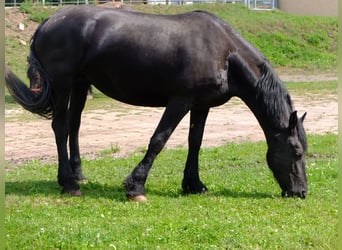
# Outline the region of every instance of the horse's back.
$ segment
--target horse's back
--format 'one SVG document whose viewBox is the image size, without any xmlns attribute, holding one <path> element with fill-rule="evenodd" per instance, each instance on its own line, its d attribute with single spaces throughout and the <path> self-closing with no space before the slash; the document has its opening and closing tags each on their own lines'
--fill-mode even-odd
<svg viewBox="0 0 342 250">
<path fill-rule="evenodd" d="M 170 95 L 185 94 L 199 88 L 198 93 L 202 91 L 204 95 L 212 89 L 216 96 L 217 88 L 221 88 L 222 79 L 218 79 L 223 71 L 227 70 L 226 59 L 228 54 L 243 47 L 242 53 L 247 53 L 244 48 L 250 49 L 248 43 L 235 33 L 231 27 L 215 15 L 201 11 L 197 11 L 174 15 L 155 15 L 129 11 L 87 6 L 65 7 L 53 15 L 42 26 L 33 43 L 33 50 L 40 56 L 45 68 L 52 76 L 64 74 L 81 75 L 107 95 L 125 102 L 138 105 L 157 106 L 165 106 Z M 260 54 L 253 55 L 257 58 Z"/>
</svg>

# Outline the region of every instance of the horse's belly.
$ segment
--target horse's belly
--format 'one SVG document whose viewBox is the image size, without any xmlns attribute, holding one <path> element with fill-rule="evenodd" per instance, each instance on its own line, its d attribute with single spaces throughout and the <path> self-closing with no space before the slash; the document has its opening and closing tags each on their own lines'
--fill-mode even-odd
<svg viewBox="0 0 342 250">
<path fill-rule="evenodd" d="M 158 92 L 155 90 L 136 88 L 132 86 L 129 88 L 129 84 L 125 85 L 116 83 L 117 84 L 109 84 L 111 83 L 103 84 L 96 84 L 95 82 L 94 86 L 100 90 L 104 94 L 113 99 L 129 104 L 139 106 L 162 107 L 166 106 L 168 101 L 168 95 L 160 91 Z"/>
</svg>

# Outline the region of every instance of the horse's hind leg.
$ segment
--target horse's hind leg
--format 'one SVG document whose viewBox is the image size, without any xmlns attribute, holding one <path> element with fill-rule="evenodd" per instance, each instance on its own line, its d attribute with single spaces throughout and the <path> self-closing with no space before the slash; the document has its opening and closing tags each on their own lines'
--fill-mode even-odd
<svg viewBox="0 0 342 250">
<path fill-rule="evenodd" d="M 85 82 L 81 81 L 77 81 L 73 86 L 71 93 L 69 109 L 69 139 L 70 157 L 69 162 L 75 178 L 76 180 L 85 182 L 86 178 L 83 174 L 82 170 L 80 154 L 79 145 L 79 131 L 81 120 L 81 114 L 83 110 L 86 101 L 89 84 L 85 84 Z"/>
<path fill-rule="evenodd" d="M 71 86 L 71 80 L 65 79 L 61 79 L 63 80 L 56 81 L 54 85 L 55 86 L 54 93 L 59 93 L 54 95 L 55 101 L 55 115 L 52 121 L 52 126 L 55 136 L 56 143 L 57 147 L 58 157 L 58 182 L 61 187 L 62 185 L 62 193 L 68 193 L 77 196 L 81 195 L 79 186 L 76 181 L 72 170 L 70 166 L 67 147 L 68 131 L 68 108 L 69 98 Z"/>
<path fill-rule="evenodd" d="M 182 188 L 184 193 L 202 193 L 208 191 L 204 184 L 200 181 L 198 169 L 198 163 L 199 151 L 201 146 L 205 124 L 209 109 L 204 110 L 191 110 L 190 121 L 190 127 L 188 140 L 189 148 L 186 164 L 184 172 L 184 177 L 182 183 Z"/>
<path fill-rule="evenodd" d="M 169 102 L 161 119 L 156 130 L 151 138 L 149 146 L 147 151 L 143 159 L 133 171 L 126 179 L 124 185 L 125 183 L 126 193 L 128 198 L 135 201 L 145 201 L 146 199 L 145 195 L 146 193 L 144 185 L 146 181 L 149 171 L 152 165 L 154 160 L 158 154 L 162 149 L 166 143 L 172 133 L 181 120 L 186 114 L 190 109 L 191 99 L 182 97 L 184 98 L 175 98 Z"/>
</svg>

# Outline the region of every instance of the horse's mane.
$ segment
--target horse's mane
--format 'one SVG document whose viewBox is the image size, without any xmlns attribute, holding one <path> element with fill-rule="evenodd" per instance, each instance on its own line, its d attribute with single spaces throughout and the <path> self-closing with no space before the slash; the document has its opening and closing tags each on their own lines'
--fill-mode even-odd
<svg viewBox="0 0 342 250">
<path fill-rule="evenodd" d="M 291 98 L 287 90 L 284 85 L 275 73 L 267 61 L 262 65 L 261 72 L 261 76 L 256 84 L 256 97 L 259 104 L 261 105 L 262 109 L 266 110 L 267 118 L 274 124 L 278 124 L 279 128 L 285 128 L 288 124 L 289 116 L 292 111 L 293 113 L 293 106 Z"/>
<path fill-rule="evenodd" d="M 258 102 L 262 108 L 266 110 L 267 114 L 267 119 L 275 125 L 279 125 L 279 129 L 283 129 L 288 127 L 289 116 L 293 111 L 293 104 L 290 96 L 288 91 L 282 82 L 271 67 L 268 62 L 265 62 L 262 67 L 261 72 L 261 76 L 256 85 L 257 92 L 256 97 Z M 307 144 L 305 131 L 301 121 L 298 121 L 297 126 L 297 131 L 300 142 L 301 141 L 305 151 L 307 150 Z"/>
</svg>

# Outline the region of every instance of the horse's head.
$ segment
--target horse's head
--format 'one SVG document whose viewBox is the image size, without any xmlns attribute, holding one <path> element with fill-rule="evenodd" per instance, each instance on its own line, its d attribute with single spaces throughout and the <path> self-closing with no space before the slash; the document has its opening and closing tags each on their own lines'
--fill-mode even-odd
<svg viewBox="0 0 342 250">
<path fill-rule="evenodd" d="M 298 196 L 305 199 L 308 190 L 307 185 L 305 159 L 305 153 L 307 149 L 306 137 L 303 124 L 306 113 L 298 120 L 297 111 L 293 111 L 292 103 L 289 95 L 286 89 L 270 67 L 268 63 L 262 63 L 260 69 L 261 75 L 259 78 L 245 61 L 240 57 L 238 53 L 231 53 L 228 57 L 228 63 L 229 67 L 228 74 L 228 80 L 230 84 L 244 87 L 234 87 L 239 90 L 236 95 L 240 97 L 251 109 L 257 118 L 266 135 L 268 145 L 267 162 L 282 190 L 282 196 L 287 197 Z"/>
<path fill-rule="evenodd" d="M 268 145 L 267 160 L 268 164 L 280 186 L 282 190 L 282 196 L 285 197 L 299 196 L 301 198 L 305 198 L 308 192 L 306 174 L 305 154 L 307 147 L 305 134 L 302 123 L 305 117 L 306 113 L 299 119 L 298 119 L 296 110 L 290 116 L 288 128 L 287 128 L 276 134 L 270 139 Z"/>
</svg>

